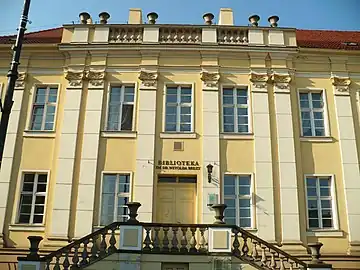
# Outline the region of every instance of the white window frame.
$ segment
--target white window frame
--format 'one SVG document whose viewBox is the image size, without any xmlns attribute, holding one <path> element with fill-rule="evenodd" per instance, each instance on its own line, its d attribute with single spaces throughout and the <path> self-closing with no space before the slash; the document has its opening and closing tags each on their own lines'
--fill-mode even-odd
<svg viewBox="0 0 360 270">
<path fill-rule="evenodd" d="M 331 231 L 338 230 L 339 228 L 338 212 L 337 207 L 336 187 L 335 184 L 335 175 L 331 174 L 305 174 L 304 177 L 305 200 L 306 202 L 306 218 L 307 230 L 310 231 Z M 333 220 L 333 227 L 331 228 L 322 228 L 322 215 L 318 215 L 319 223 L 319 228 L 310 228 L 309 224 L 308 203 L 307 183 L 306 182 L 308 177 L 318 177 L 316 178 L 323 177 L 323 178 L 327 177 L 330 179 L 331 183 L 330 187 L 331 197 L 331 203 Z M 317 198 L 316 196 L 318 211 L 322 212 L 321 211 L 321 201 L 319 204 L 319 199 L 318 188 L 317 190 Z"/>
<path fill-rule="evenodd" d="M 194 98 L 195 100 L 195 85 L 194 83 L 184 82 L 170 82 L 164 84 L 163 99 L 163 118 L 162 131 L 165 133 L 181 133 L 179 134 L 194 133 L 195 131 L 195 113 L 194 104 L 196 104 Z M 166 126 L 166 100 L 167 88 L 170 87 L 177 87 L 179 91 L 180 86 L 181 87 L 188 87 L 190 86 L 191 88 L 191 126 L 190 131 L 167 131 L 165 130 Z M 180 118 L 180 112 L 176 112 L 179 113 L 177 121 L 181 119 Z M 177 106 L 177 110 L 179 110 L 180 106 L 178 104 Z M 180 121 L 175 124 L 179 124 L 180 126 Z"/>
<path fill-rule="evenodd" d="M 13 222 L 12 223 L 17 225 L 24 226 L 44 226 L 46 223 L 47 203 L 48 197 L 48 193 L 50 182 L 50 171 L 48 170 L 22 170 L 21 172 L 20 170 L 19 180 L 20 186 L 19 184 L 18 194 L 18 198 L 17 202 L 16 213 L 14 216 Z M 26 223 L 19 223 L 21 205 L 20 204 L 21 200 L 21 196 L 23 193 L 24 178 L 25 174 L 35 174 L 34 185 L 32 195 L 33 196 L 32 200 L 30 220 L 32 222 Z M 38 194 L 36 191 L 34 192 L 35 187 L 37 187 L 37 182 L 39 173 L 40 174 L 46 174 L 47 176 L 47 181 L 45 195 L 44 211 L 43 216 L 43 222 L 41 223 L 33 223 L 33 219 L 34 213 L 36 194 Z M 45 192 L 40 192 L 41 195 Z"/>
<path fill-rule="evenodd" d="M 252 134 L 252 117 L 251 103 L 252 105 L 250 86 L 245 84 L 238 84 L 234 85 L 226 84 L 222 84 L 220 90 L 221 88 L 220 97 L 220 108 L 221 112 L 220 113 L 221 117 L 220 118 L 221 132 L 225 134 L 234 134 L 245 135 Z M 238 124 L 237 126 L 238 118 L 237 111 L 236 109 L 236 114 L 234 114 L 234 125 L 235 131 L 233 132 L 225 132 L 224 129 L 224 117 L 223 110 L 224 106 L 223 101 L 223 92 L 224 88 L 233 88 L 233 93 L 234 105 L 237 109 L 237 95 L 234 95 L 234 92 L 236 92 L 236 89 L 243 90 L 247 89 L 246 90 L 248 99 L 247 98 L 248 119 L 248 132 L 238 132 Z"/>
<path fill-rule="evenodd" d="M 109 82 L 107 89 L 107 91 L 106 98 L 107 96 L 106 105 L 105 119 L 104 126 L 104 131 L 107 132 L 132 132 L 136 130 L 135 126 L 136 122 L 137 99 L 138 85 L 138 83 L 130 81 L 124 81 L 118 82 L 120 81 Z M 134 100 L 132 103 L 134 107 L 133 108 L 132 129 L 130 130 L 121 130 L 121 123 L 118 130 L 109 130 L 108 128 L 109 108 L 110 96 L 111 88 L 114 87 L 118 87 L 116 86 L 120 86 L 122 90 L 121 98 L 123 101 L 124 95 L 124 90 L 125 86 L 134 86 Z M 122 116 L 122 105 L 125 104 L 131 104 L 131 102 L 126 102 L 121 104 L 120 117 L 123 117 Z M 121 121 L 121 118 L 119 120 Z"/>
<path fill-rule="evenodd" d="M 101 175 L 100 192 L 100 194 L 99 199 L 100 197 L 99 206 L 98 225 L 99 226 L 105 226 L 109 224 L 101 224 L 102 208 L 102 198 L 103 186 L 104 176 L 108 174 L 125 175 L 129 175 L 130 182 L 129 189 L 129 202 L 132 202 L 132 194 L 133 176 L 133 172 L 129 171 L 103 171 Z M 115 197 L 114 206 L 113 221 L 111 222 L 116 222 L 117 212 L 117 207 L 118 197 L 117 193 L 118 185 L 116 185 L 116 190 L 114 191 Z M 118 182 L 118 178 L 117 176 L 117 180 Z M 127 193 L 122 193 L 125 194 Z"/>
<path fill-rule="evenodd" d="M 330 136 L 329 123 L 329 118 L 327 104 L 327 98 L 325 89 L 319 88 L 298 88 L 297 94 L 298 100 L 299 115 L 300 123 L 300 132 L 301 132 L 300 136 L 309 138 L 307 137 L 315 138 L 328 137 Z M 311 128 L 312 135 L 310 136 L 304 136 L 303 133 L 302 118 L 301 114 L 302 110 L 300 100 L 300 93 L 306 93 L 311 97 L 310 93 L 321 93 L 321 94 L 323 101 L 323 106 L 324 128 L 324 136 L 316 136 L 315 133 L 315 128 L 313 116 L 313 110 L 311 107 L 309 110 L 310 114 Z M 309 101 L 309 105 L 312 107 L 312 103 L 310 98 Z"/>
<path fill-rule="evenodd" d="M 31 92 L 33 96 L 31 100 L 31 103 L 29 107 L 28 114 L 29 116 L 27 122 L 27 130 L 25 131 L 34 132 L 54 132 L 56 128 L 57 120 L 57 116 L 59 101 L 60 96 L 61 86 L 60 84 L 54 84 L 50 83 L 48 84 L 36 84 L 32 87 Z M 54 121 L 53 128 L 50 130 L 45 130 L 44 128 L 46 115 L 46 111 L 44 109 L 44 113 L 42 122 L 42 126 L 41 130 L 33 130 L 32 127 L 32 119 L 34 106 L 37 92 L 38 87 L 39 88 L 44 88 L 46 87 L 48 89 L 57 87 L 57 100 L 55 106 Z M 47 107 L 48 102 L 44 105 Z M 52 104 L 54 103 L 50 103 L 48 104 Z"/>
<path fill-rule="evenodd" d="M 238 201 L 240 198 L 240 195 L 236 194 L 237 193 L 238 193 L 239 180 L 238 180 L 240 176 L 250 176 L 250 195 L 242 195 L 241 197 L 244 197 L 249 196 L 250 200 L 250 209 L 251 223 L 251 227 L 247 227 L 244 229 L 248 229 L 252 230 L 256 229 L 255 214 L 255 203 L 254 195 L 255 197 L 254 188 L 254 174 L 252 173 L 241 173 L 231 172 L 227 172 L 223 174 L 221 188 L 222 201 L 224 204 L 225 200 L 224 189 L 224 180 L 225 176 L 236 176 L 236 186 L 235 184 L 236 189 L 235 198 L 236 217 L 236 225 L 240 227 L 240 215 L 239 217 L 240 208 L 238 204 Z"/>
</svg>

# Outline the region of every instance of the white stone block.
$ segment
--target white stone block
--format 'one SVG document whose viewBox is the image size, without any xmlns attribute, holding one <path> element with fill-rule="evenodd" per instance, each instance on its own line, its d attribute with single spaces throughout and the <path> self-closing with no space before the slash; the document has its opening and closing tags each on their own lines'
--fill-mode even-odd
<svg viewBox="0 0 360 270">
<path fill-rule="evenodd" d="M 156 109 L 156 90 L 142 90 L 140 89 L 139 93 L 138 91 L 139 97 L 139 110 L 146 111 L 155 111 Z"/>
<path fill-rule="evenodd" d="M 7 204 L 7 200 L 9 189 L 9 183 L 7 182 L 0 182 L 0 209 L 1 207 L 5 208 Z"/>
<path fill-rule="evenodd" d="M 278 142 L 279 158 L 279 162 L 295 162 L 295 157 L 294 142 L 293 138 L 278 138 Z"/>
<path fill-rule="evenodd" d="M 359 215 L 360 217 L 360 208 L 358 205 L 360 190 L 360 189 L 345 189 L 346 198 L 348 214 L 349 216 L 352 215 Z M 360 224 L 359 222 L 358 226 Z"/>
<path fill-rule="evenodd" d="M 151 222 L 153 221 L 152 216 L 152 212 L 138 212 L 137 220 L 141 222 Z"/>
<path fill-rule="evenodd" d="M 87 101 L 86 108 L 87 111 L 101 111 L 102 109 L 102 104 L 103 96 L 104 92 L 103 89 L 92 89 L 88 91 Z"/>
<path fill-rule="evenodd" d="M 360 220 L 360 214 L 355 215 L 349 214 L 348 217 L 349 227 L 350 231 L 349 236 L 349 242 L 356 242 L 360 241 L 360 232 L 359 228 Z"/>
<path fill-rule="evenodd" d="M 264 37 L 263 30 L 255 29 L 249 29 L 248 33 L 249 45 L 264 45 Z"/>
<path fill-rule="evenodd" d="M 74 159 L 68 159 L 58 158 L 57 172 L 56 179 L 56 183 L 68 184 L 72 184 L 73 178 L 74 163 Z"/>
<path fill-rule="evenodd" d="M 203 112 L 203 136 L 206 136 L 219 137 L 219 113 L 215 112 Z"/>
<path fill-rule="evenodd" d="M 55 197 L 53 203 L 53 209 L 60 210 L 70 210 L 70 200 L 71 196 L 72 186 L 71 184 L 63 184 L 57 183 L 55 187 L 55 193 L 54 191 Z"/>
<path fill-rule="evenodd" d="M 299 214 L 283 214 L 282 212 L 281 216 L 282 222 L 282 239 L 284 242 L 299 241 L 300 239 L 300 227 Z"/>
<path fill-rule="evenodd" d="M 24 91 L 22 90 L 18 90 L 20 91 L 15 90 L 14 92 L 13 99 L 14 102 L 12 108 L 12 112 L 15 111 L 19 111 L 21 110 L 23 95 Z"/>
<path fill-rule="evenodd" d="M 280 186 L 282 188 L 296 188 L 297 186 L 297 180 L 296 167 L 296 163 L 294 162 L 283 162 L 279 163 Z"/>
<path fill-rule="evenodd" d="M 260 239 L 261 238 L 266 241 L 274 241 L 275 239 L 275 225 L 274 214 L 257 214 L 257 227 L 258 231 L 257 235 Z"/>
<path fill-rule="evenodd" d="M 279 138 L 289 138 L 293 139 L 294 135 L 293 134 L 293 126 L 292 115 L 288 114 L 287 115 L 283 114 L 278 114 L 276 115 L 277 127 L 277 134 Z"/>
<path fill-rule="evenodd" d="M 64 112 L 64 117 L 63 115 L 64 122 L 63 120 L 61 132 L 63 134 L 77 134 L 78 129 L 79 111 L 73 110 L 69 111 L 69 110 L 65 111 Z M 62 145 L 62 147 L 67 147 L 67 145 Z"/>
<path fill-rule="evenodd" d="M 276 114 L 291 114 L 291 103 L 290 94 L 275 94 L 275 106 Z"/>
<path fill-rule="evenodd" d="M 60 144 L 64 147 L 60 147 L 59 152 L 58 158 L 65 158 L 74 159 L 75 157 L 75 151 L 77 134 L 61 134 L 60 137 Z"/>
<path fill-rule="evenodd" d="M 204 159 L 205 159 L 211 162 L 211 163 L 215 162 L 219 162 L 220 156 L 219 141 L 219 137 L 217 136 L 212 137 L 206 136 L 204 136 L 203 139 L 203 155 Z"/>
<path fill-rule="evenodd" d="M 155 140 L 154 135 L 152 135 L 138 134 L 137 139 L 137 159 L 147 159 L 152 160 L 154 157 L 154 148 Z"/>
<path fill-rule="evenodd" d="M 265 162 L 259 163 L 261 162 L 256 162 L 255 165 L 255 180 L 256 184 L 255 186 L 259 188 L 273 188 L 272 175 L 272 163 L 270 162 Z"/>
<path fill-rule="evenodd" d="M 136 160 L 136 170 L 134 174 L 134 185 L 150 186 L 152 187 L 154 183 L 153 181 L 154 166 L 156 166 L 156 164 L 150 164 L 149 165 L 148 160 Z"/>
<path fill-rule="evenodd" d="M 351 189 L 359 189 L 360 191 L 360 178 L 359 165 L 354 163 L 350 164 L 342 164 L 343 166 L 343 176 L 346 182 L 346 188 Z"/>
<path fill-rule="evenodd" d="M 158 43 L 159 41 L 159 27 L 144 27 L 143 40 L 144 43 Z"/>
<path fill-rule="evenodd" d="M 89 211 L 93 211 L 94 207 L 94 199 L 95 187 L 95 183 L 92 185 L 79 185 L 79 189 L 77 201 L 77 211 L 87 210 Z"/>
<path fill-rule="evenodd" d="M 65 99 L 64 106 L 64 111 L 71 110 L 80 110 L 80 105 L 81 99 L 82 89 L 66 89 Z"/>
<path fill-rule="evenodd" d="M 202 28 L 202 43 L 217 43 L 217 29 L 215 28 Z"/>
<path fill-rule="evenodd" d="M 335 101 L 337 116 L 340 117 L 346 116 L 348 117 L 352 117 L 352 110 L 351 101 L 349 96 L 335 96 Z"/>
<path fill-rule="evenodd" d="M 214 112 L 219 113 L 219 91 L 202 91 L 203 107 L 203 112 Z"/>
<path fill-rule="evenodd" d="M 94 134 L 98 135 L 100 132 L 101 127 L 100 126 L 101 115 L 101 111 L 86 111 L 85 114 L 84 133 L 90 134 Z"/>
<path fill-rule="evenodd" d="M 338 117 L 337 122 L 338 120 L 339 130 L 339 134 L 340 140 L 354 140 L 356 139 L 355 135 L 354 124 L 354 119 L 351 117 Z"/>
<path fill-rule="evenodd" d="M 92 185 L 94 185 L 95 184 L 96 174 L 97 160 L 95 159 L 82 159 L 80 165 L 80 169 L 79 184 Z"/>
<path fill-rule="evenodd" d="M 263 93 L 254 93 L 256 92 L 252 93 L 253 97 L 252 101 L 253 105 L 253 109 L 252 107 L 253 113 L 254 115 L 258 113 L 270 114 L 269 113 L 268 94 L 267 92 Z"/>
<path fill-rule="evenodd" d="M 281 198 L 281 215 L 292 214 L 296 215 L 297 214 L 299 213 L 298 204 L 298 195 L 297 188 L 281 188 L 280 194 Z"/>
<path fill-rule="evenodd" d="M 141 203 L 141 207 L 139 208 L 139 212 L 152 212 L 153 199 L 153 195 L 154 189 L 153 191 L 153 186 L 139 186 L 135 184 L 134 187 L 133 193 L 133 197 L 135 202 L 139 202 Z"/>
<path fill-rule="evenodd" d="M 71 211 L 67 210 L 53 209 L 52 214 L 51 230 L 50 235 L 53 236 L 63 237 L 67 237 L 68 233 L 69 218 L 70 212 Z"/>
<path fill-rule="evenodd" d="M 257 139 L 259 137 L 263 138 L 267 138 L 270 137 L 270 124 L 269 115 L 267 114 L 254 114 L 253 117 L 253 127 L 254 135 L 256 138 Z"/>
<path fill-rule="evenodd" d="M 255 140 L 255 158 L 256 162 L 272 162 L 271 149 L 271 143 L 270 138 L 256 137 Z"/>
<path fill-rule="evenodd" d="M 3 229 L 4 224 L 6 209 L 5 207 L 0 207 L 0 225 Z"/>
<path fill-rule="evenodd" d="M 8 126 L 7 132 L 8 134 L 11 133 L 16 134 L 18 130 L 20 114 L 20 111 L 12 110 L 11 112 L 9 121 Z"/>
<path fill-rule="evenodd" d="M 84 237 L 92 232 L 93 224 L 93 211 L 77 211 L 76 213 L 75 232 L 75 237 L 78 238 Z"/>
<path fill-rule="evenodd" d="M 257 187 L 256 190 L 255 194 L 256 200 L 255 198 L 256 211 L 257 213 L 262 214 L 269 215 L 274 214 L 274 193 L 273 188 L 263 188 Z"/>
<path fill-rule="evenodd" d="M 276 45 L 285 46 L 284 39 L 284 34 L 282 30 L 269 30 L 269 45 Z"/>
<path fill-rule="evenodd" d="M 10 158 L 12 159 L 14 155 L 14 152 L 16 140 L 16 133 L 10 133 L 12 134 L 7 134 L 6 137 L 5 144 L 4 148 L 2 164 L 4 161 L 4 158 Z M 4 167 L 3 163 L 1 167 L 1 169 L 2 171 Z M 9 164 L 9 165 L 11 169 L 12 164 Z"/>
<path fill-rule="evenodd" d="M 82 155 L 82 159 L 96 159 L 98 154 L 99 140 L 99 134 L 84 134 L 83 137 Z"/>
<path fill-rule="evenodd" d="M 342 155 L 342 162 L 345 163 L 353 163 L 358 164 L 359 160 L 358 162 L 356 143 L 355 140 L 341 140 L 340 143 Z"/>
<path fill-rule="evenodd" d="M 88 42 L 89 28 L 87 27 L 83 27 L 79 28 L 75 27 L 73 33 L 71 42 L 74 43 L 86 43 Z"/>
<path fill-rule="evenodd" d="M 155 122 L 156 116 L 156 112 L 154 111 L 141 111 L 143 110 L 139 111 L 139 119 L 140 119 L 137 126 L 138 132 L 138 134 L 144 134 L 155 135 L 155 131 L 156 121 Z"/>
<path fill-rule="evenodd" d="M 11 171 L 11 167 L 13 162 L 13 158 L 5 157 L 3 157 L 2 163 L 2 167 L 0 171 L 0 183 L 9 183 L 10 181 Z M 0 199 L 1 201 L 1 196 Z"/>
<path fill-rule="evenodd" d="M 96 43 L 108 43 L 109 39 L 109 27 L 95 27 L 94 32 L 93 42 Z"/>
</svg>

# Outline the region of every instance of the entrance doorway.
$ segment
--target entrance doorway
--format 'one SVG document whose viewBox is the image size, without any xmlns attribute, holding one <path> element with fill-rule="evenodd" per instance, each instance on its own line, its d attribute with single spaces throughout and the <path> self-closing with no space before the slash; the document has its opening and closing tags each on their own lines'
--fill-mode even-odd
<svg viewBox="0 0 360 270">
<path fill-rule="evenodd" d="M 157 205 L 156 222 L 161 223 L 193 224 L 195 223 L 195 210 L 196 186 L 197 180 L 196 176 L 166 176 L 158 175 L 157 194 Z"/>
</svg>

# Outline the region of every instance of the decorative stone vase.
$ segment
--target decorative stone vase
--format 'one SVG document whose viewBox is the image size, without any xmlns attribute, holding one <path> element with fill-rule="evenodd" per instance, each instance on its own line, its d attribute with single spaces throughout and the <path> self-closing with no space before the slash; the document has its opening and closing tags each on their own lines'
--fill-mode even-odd
<svg viewBox="0 0 360 270">
<path fill-rule="evenodd" d="M 214 15 L 211 13 L 207 13 L 203 15 L 203 19 L 204 19 L 206 25 L 212 25 L 212 20 L 214 19 Z"/>
<path fill-rule="evenodd" d="M 158 19 L 158 14 L 154 12 L 151 12 L 147 14 L 148 23 L 151 24 L 155 24 L 157 19 Z"/>
<path fill-rule="evenodd" d="M 253 15 L 249 17 L 249 20 L 252 25 L 253 26 L 257 27 L 258 25 L 258 23 L 260 19 L 261 18 L 257 15 Z"/>
<path fill-rule="evenodd" d="M 100 24 L 107 24 L 108 19 L 110 18 L 110 14 L 106 12 L 102 12 L 99 14 Z"/>
<path fill-rule="evenodd" d="M 139 208 L 141 205 L 141 203 L 137 202 L 130 202 L 126 204 L 129 210 L 129 217 L 130 217 L 127 223 L 133 223 L 131 224 L 138 223 L 140 222 L 135 218 L 138 216 L 137 212 Z"/>
<path fill-rule="evenodd" d="M 224 220 L 223 222 L 224 216 L 224 211 L 227 207 L 227 205 L 225 204 L 215 204 L 211 207 L 214 209 L 215 213 L 215 220 L 214 224 L 225 224 Z"/>
<path fill-rule="evenodd" d="M 87 24 L 87 22 L 90 18 L 90 17 L 89 13 L 85 12 L 83 12 L 79 14 L 79 17 L 81 24 Z"/>
<path fill-rule="evenodd" d="M 44 237 L 38 236 L 29 236 L 28 239 L 30 243 L 30 249 L 29 247 L 30 252 L 27 256 L 28 259 L 34 260 L 38 260 L 40 257 L 38 253 L 39 249 L 39 245 L 43 238 Z"/>
<path fill-rule="evenodd" d="M 310 250 L 312 259 L 311 264 L 318 264 L 323 263 L 320 259 L 321 253 L 320 255 L 320 250 L 323 245 L 322 243 L 318 242 L 314 243 L 309 243 L 308 246 Z"/>
<path fill-rule="evenodd" d="M 277 27 L 278 25 L 279 17 L 275 15 L 274 16 L 270 16 L 268 19 L 269 22 L 271 27 Z"/>
</svg>

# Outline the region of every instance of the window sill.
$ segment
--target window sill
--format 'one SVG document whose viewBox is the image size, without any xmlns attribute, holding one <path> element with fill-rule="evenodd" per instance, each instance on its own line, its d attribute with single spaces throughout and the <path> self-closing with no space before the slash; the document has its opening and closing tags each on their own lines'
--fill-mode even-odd
<svg viewBox="0 0 360 270">
<path fill-rule="evenodd" d="M 137 132 L 135 131 L 102 131 L 101 133 L 101 137 L 110 138 L 136 138 L 137 136 Z"/>
<path fill-rule="evenodd" d="M 23 137 L 36 137 L 51 138 L 55 138 L 56 134 L 55 131 L 39 131 L 25 130 L 23 133 Z"/>
<path fill-rule="evenodd" d="M 197 134 L 195 132 L 187 133 L 167 133 L 163 132 L 161 133 L 160 134 L 160 138 L 164 138 L 183 139 L 195 139 L 197 138 Z"/>
<path fill-rule="evenodd" d="M 254 138 L 254 134 L 252 133 L 221 133 L 220 135 L 220 139 L 235 140 L 253 140 Z"/>
<path fill-rule="evenodd" d="M 300 141 L 309 142 L 334 142 L 334 138 L 333 137 L 325 136 L 311 136 L 307 137 L 300 137 Z"/>
<path fill-rule="evenodd" d="M 312 231 L 307 231 L 307 236 L 325 237 L 343 237 L 344 234 L 343 231 L 337 230 L 310 230 Z"/>
<path fill-rule="evenodd" d="M 9 225 L 9 230 L 12 231 L 21 231 L 38 232 L 44 232 L 45 230 L 45 226 L 40 224 L 39 225 L 23 224 L 13 224 Z"/>
</svg>

